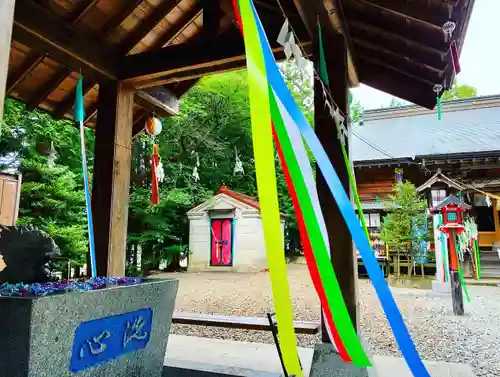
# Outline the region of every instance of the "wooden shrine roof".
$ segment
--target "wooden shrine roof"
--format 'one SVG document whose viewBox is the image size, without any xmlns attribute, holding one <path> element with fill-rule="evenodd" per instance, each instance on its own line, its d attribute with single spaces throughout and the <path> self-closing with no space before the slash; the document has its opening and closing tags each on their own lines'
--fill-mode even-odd
<svg viewBox="0 0 500 377">
<path fill-rule="evenodd" d="M 76 80 L 80 71 L 84 76 L 84 89 L 87 125 L 93 128 L 97 112 L 98 80 L 124 79 L 138 89 L 134 114 L 136 132 L 142 129 L 142 121 L 152 109 L 163 115 L 176 114 L 179 97 L 204 75 L 240 68 L 246 65 L 242 38 L 236 27 L 231 0 L 18 0 L 16 4 L 7 89 L 7 95 L 27 103 L 29 107 L 45 109 L 60 118 L 71 118 Z M 433 107 L 435 98 L 432 88 L 435 83 L 451 83 L 453 73 L 448 48 L 441 26 L 450 18 L 458 24 L 454 36 L 462 45 L 473 0 L 274 0 L 254 0 L 276 56 L 282 59 L 283 53 L 275 41 L 286 14 L 304 47 L 309 51 L 317 17 L 346 36 L 350 54 L 350 83 L 356 85 L 361 82 L 423 106 Z"/>
</svg>

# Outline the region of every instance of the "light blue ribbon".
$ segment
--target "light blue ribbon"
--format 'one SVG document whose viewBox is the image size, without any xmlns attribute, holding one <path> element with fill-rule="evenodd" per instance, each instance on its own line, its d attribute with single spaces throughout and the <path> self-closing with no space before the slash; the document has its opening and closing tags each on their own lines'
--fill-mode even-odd
<svg viewBox="0 0 500 377">
<path fill-rule="evenodd" d="M 308 123 L 298 106 L 295 102 L 282 77 L 277 66 L 262 25 L 253 4 L 252 5 L 254 14 L 257 21 L 259 36 L 262 44 L 268 79 L 272 88 L 280 99 L 297 125 L 303 137 L 311 150 L 344 219 L 363 261 L 399 347 L 411 371 L 415 377 L 430 377 L 417 351 L 383 274 L 379 266 L 374 253 L 355 214 L 351 203 L 326 153 L 314 131 Z"/>
</svg>

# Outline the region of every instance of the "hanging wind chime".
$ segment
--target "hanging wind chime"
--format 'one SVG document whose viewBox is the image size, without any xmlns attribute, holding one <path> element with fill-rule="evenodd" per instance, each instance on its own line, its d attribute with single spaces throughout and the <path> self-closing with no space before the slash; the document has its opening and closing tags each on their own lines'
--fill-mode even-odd
<svg viewBox="0 0 500 377">
<path fill-rule="evenodd" d="M 160 120 L 154 116 L 154 112 L 153 116 L 149 118 L 146 122 L 145 126 L 145 130 L 148 135 L 152 136 L 153 142 L 153 148 L 151 164 L 152 176 L 151 203 L 156 206 L 159 202 L 159 183 L 163 181 L 164 177 L 164 173 L 162 163 L 160 162 L 159 151 L 159 146 L 155 142 L 155 137 L 161 133 L 162 129 L 162 124 Z"/>
</svg>

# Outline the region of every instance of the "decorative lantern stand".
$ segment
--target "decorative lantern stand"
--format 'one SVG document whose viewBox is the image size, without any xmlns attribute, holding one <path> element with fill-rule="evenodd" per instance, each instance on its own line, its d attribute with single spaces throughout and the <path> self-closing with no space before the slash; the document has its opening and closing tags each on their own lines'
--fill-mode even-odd
<svg viewBox="0 0 500 377">
<path fill-rule="evenodd" d="M 463 279 L 457 247 L 457 243 L 456 239 L 457 235 L 464 231 L 465 227 L 463 223 L 464 212 L 473 208 L 455 196 L 451 195 L 430 210 L 434 213 L 442 213 L 443 223 L 439 228 L 440 231 L 446 234 L 448 242 L 448 261 L 453 310 L 454 315 L 464 315 L 464 309 L 462 289 Z"/>
</svg>

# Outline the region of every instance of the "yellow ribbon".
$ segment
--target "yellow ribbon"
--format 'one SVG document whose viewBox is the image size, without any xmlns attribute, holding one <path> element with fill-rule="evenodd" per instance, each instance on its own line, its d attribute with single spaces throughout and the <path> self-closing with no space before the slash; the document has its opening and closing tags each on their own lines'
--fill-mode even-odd
<svg viewBox="0 0 500 377">
<path fill-rule="evenodd" d="M 299 360 L 296 339 L 294 331 L 292 306 L 288 283 L 280 218 L 277 190 L 271 120 L 270 104 L 265 64 L 255 20 L 249 0 L 240 0 L 239 4 L 244 33 L 244 38 L 247 61 L 249 94 L 253 143 L 257 183 L 268 263 L 276 316 L 279 332 L 279 340 L 285 367 L 288 373 L 298 376 L 303 376 Z"/>
</svg>

